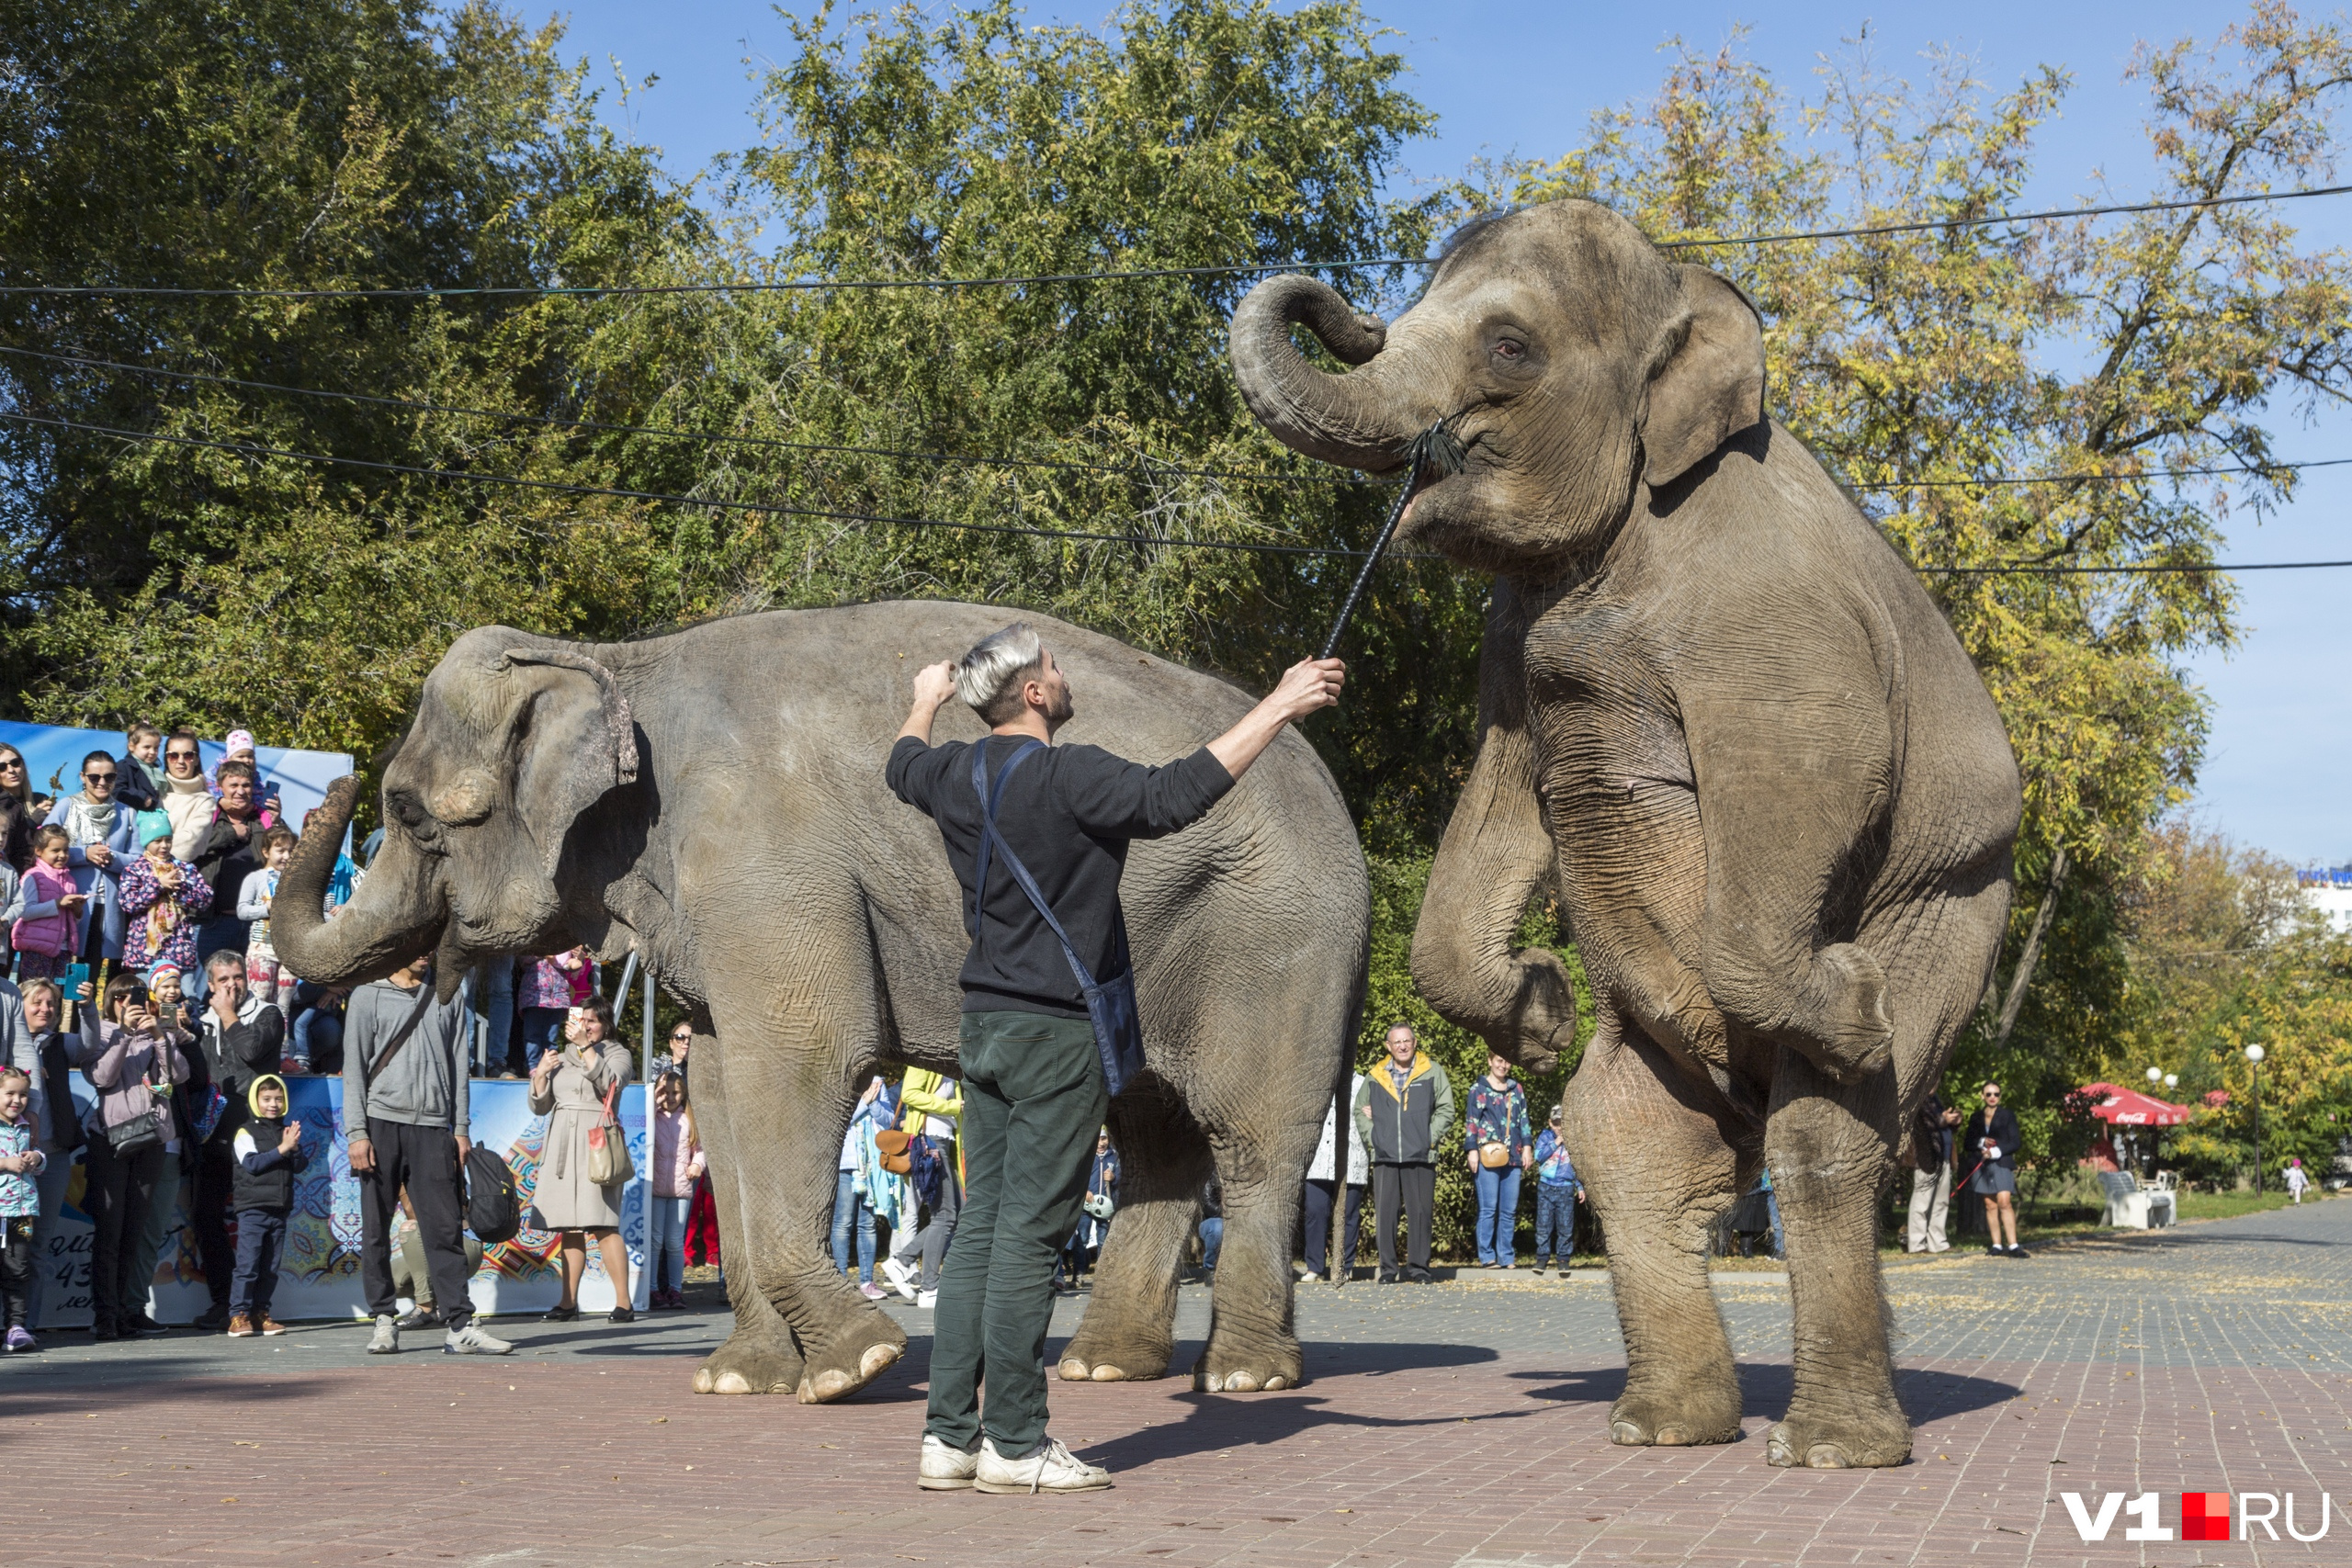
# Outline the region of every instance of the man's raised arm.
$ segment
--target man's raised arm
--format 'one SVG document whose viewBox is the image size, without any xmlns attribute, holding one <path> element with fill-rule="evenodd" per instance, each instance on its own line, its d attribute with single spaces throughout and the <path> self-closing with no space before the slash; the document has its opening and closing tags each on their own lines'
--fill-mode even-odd
<svg viewBox="0 0 2352 1568">
<path fill-rule="evenodd" d="M 1306 660 L 1286 671 L 1278 685 L 1233 728 L 1209 743 L 1208 750 L 1237 781 L 1284 727 L 1338 702 L 1344 682 L 1345 664 L 1338 659 Z"/>
</svg>

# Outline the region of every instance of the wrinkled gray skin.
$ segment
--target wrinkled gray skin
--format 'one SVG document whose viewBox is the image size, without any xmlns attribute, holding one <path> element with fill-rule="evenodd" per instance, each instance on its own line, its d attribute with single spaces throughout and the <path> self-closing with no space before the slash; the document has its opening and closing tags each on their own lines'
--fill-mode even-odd
<svg viewBox="0 0 2352 1568">
<path fill-rule="evenodd" d="M 833 1269 L 826 1241 L 841 1136 L 862 1083 L 885 1062 L 957 1070 L 961 894 L 932 820 L 888 794 L 882 774 L 920 667 L 963 652 L 1015 613 L 970 604 L 896 603 L 729 619 L 631 644 L 574 645 L 491 626 L 460 637 L 427 681 L 418 717 L 384 774 L 382 852 L 350 906 L 326 922 L 314 914 L 356 784 L 337 784 L 286 874 L 273 933 L 283 960 L 305 976 L 343 984 L 384 975 L 412 953 L 436 948 L 442 990 L 483 955 L 591 947 L 610 963 L 634 946 L 694 1021 L 693 1089 L 726 1242 L 734 1333 L 695 1372 L 697 1391 L 842 1398 L 899 1359 L 906 1336 Z M 1369 921 L 1368 886 L 1350 815 L 1309 744 L 1284 733 L 1204 820 L 1173 838 L 1135 844 L 1123 882 L 1150 1070 L 1110 1111 L 1124 1164 L 1121 1202 L 1084 1320 L 1059 1369 L 1064 1379 L 1157 1378 L 1171 1359 L 1179 1260 L 1213 1163 L 1224 1184 L 1226 1238 L 1199 1386 L 1234 1392 L 1296 1385 L 1304 1373 L 1292 1325 L 1289 1242 L 1329 1085 L 1356 1022 Z M 1061 736 L 1152 763 L 1182 756 L 1235 723 L 1253 704 L 1241 691 L 1075 627 L 1027 615 L 1070 678 L 1078 712 Z M 980 736 L 976 716 L 956 704 L 941 712 L 939 739 Z"/>
<path fill-rule="evenodd" d="M 1630 1372 L 1610 1429 L 1624 1444 L 1723 1442 L 1738 1435 L 1741 1400 L 1704 1259 L 1708 1228 L 1763 1161 L 1770 1168 L 1786 1227 L 1794 1315 L 1793 1399 L 1765 1445 L 1774 1465 L 1890 1465 L 1908 1457 L 1910 1430 L 1893 1387 L 1873 1213 L 1910 1114 L 1941 1073 L 1957 1032 L 1984 994 L 2007 913 L 2019 781 L 1996 711 L 1963 650 L 1914 577 L 1805 449 L 1763 414 L 1764 358 L 1757 315 L 1741 294 L 1710 272 L 1668 260 L 1624 220 L 1587 201 L 1518 211 L 1459 235 L 1419 303 L 1385 329 L 1306 277 L 1272 278 L 1248 297 L 1232 322 L 1233 366 L 1251 410 L 1281 440 L 1312 457 L 1377 471 L 1396 468 L 1414 434 L 1447 414 L 1467 451 L 1459 473 L 1422 484 L 1398 537 L 1496 576 L 1482 659 L 1482 748 L 1433 869 L 1412 953 L 1416 981 L 1437 1010 L 1528 1066 L 1546 1066 L 1574 1035 L 1571 986 L 1552 954 L 1511 951 L 1510 935 L 1532 891 L 1555 881 L 1599 1003 L 1599 1027 L 1567 1094 L 1569 1148 L 1605 1224 Z M 1304 362 L 1289 333 L 1304 322 L 1353 371 L 1329 375 Z"/>
</svg>

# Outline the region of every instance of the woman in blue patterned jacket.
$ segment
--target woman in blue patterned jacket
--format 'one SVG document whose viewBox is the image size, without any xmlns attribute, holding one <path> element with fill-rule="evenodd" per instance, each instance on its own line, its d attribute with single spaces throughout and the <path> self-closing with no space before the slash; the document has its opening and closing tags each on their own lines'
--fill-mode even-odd
<svg viewBox="0 0 2352 1568">
<path fill-rule="evenodd" d="M 1480 1267 L 1510 1269 L 1515 1266 L 1515 1225 L 1521 1175 L 1533 1164 L 1533 1142 L 1522 1088 L 1510 1078 L 1510 1063 L 1499 1055 L 1490 1054 L 1487 1076 L 1476 1081 L 1469 1091 L 1465 1128 L 1469 1168 L 1476 1184 L 1480 1207 L 1476 1236 Z"/>
</svg>

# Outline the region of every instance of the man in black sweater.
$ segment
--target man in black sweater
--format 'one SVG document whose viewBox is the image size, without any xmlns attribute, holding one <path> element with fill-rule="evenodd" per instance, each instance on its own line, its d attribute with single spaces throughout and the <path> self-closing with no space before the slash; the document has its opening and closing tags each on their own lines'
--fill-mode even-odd
<svg viewBox="0 0 2352 1568">
<path fill-rule="evenodd" d="M 1128 762 L 1095 747 L 1050 745 L 1074 709 L 1069 682 L 1031 628 L 1018 623 L 983 640 L 960 660 L 932 665 L 915 676 L 912 710 L 888 762 L 887 782 L 899 797 L 933 817 L 964 891 L 972 947 L 961 972 L 966 1201 L 936 1300 L 930 1402 L 917 1483 L 925 1489 L 1018 1493 L 1084 1491 L 1110 1485 L 1109 1475 L 1047 1437 L 1044 1351 L 1056 1255 L 1078 1216 L 1108 1094 L 1084 996 L 1064 947 L 996 852 L 977 891 L 984 819 L 970 743 L 929 744 L 934 715 L 951 695 L 961 695 L 992 728 L 981 755 L 1003 842 L 1026 868 L 1090 975 L 1106 981 L 1130 967 L 1117 888 L 1129 840 L 1169 835 L 1202 818 L 1286 725 L 1338 700 L 1344 667 L 1336 660 L 1302 661 L 1235 728 L 1189 756 L 1157 769 Z M 987 1382 L 985 1427 L 978 1398 Z"/>
</svg>

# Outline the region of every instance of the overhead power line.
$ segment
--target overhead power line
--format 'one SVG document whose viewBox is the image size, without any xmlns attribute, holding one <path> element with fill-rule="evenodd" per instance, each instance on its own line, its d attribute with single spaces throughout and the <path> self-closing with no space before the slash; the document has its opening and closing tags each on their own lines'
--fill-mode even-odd
<svg viewBox="0 0 2352 1568">
<path fill-rule="evenodd" d="M 1369 479 L 1357 475 L 1293 475 L 1188 467 L 1142 457 L 1125 463 L 1052 459 L 796 441 L 783 438 L 567 418 L 422 401 L 366 393 L 307 388 L 0 344 L 0 354 L 84 368 L 210 384 L 309 399 L 346 401 L 410 412 L 494 420 L 552 429 L 597 432 L 785 450 L 876 457 L 889 459 L 978 467 L 1200 478 L 1237 482 L 1346 487 L 1394 484 L 1394 479 Z M 2064 483 L 2127 483 L 2245 473 L 2268 474 L 2352 464 L 2352 457 L 2222 465 L 2110 473 L 2088 471 L 2044 475 L 2003 475 L 1933 479 L 1848 480 L 1850 488 L 1873 493 L 1917 489 L 2012 487 Z"/>
<path fill-rule="evenodd" d="M 413 412 L 503 421 L 536 426 L 779 449 L 995 468 L 1112 473 L 1130 477 L 1148 474 L 1289 485 L 1351 486 L 1384 482 L 1344 475 L 1291 475 L 1186 467 L 1141 457 L 1124 463 L 972 455 L 842 444 L 803 442 L 773 437 L 574 419 L 413 400 L 373 394 L 305 388 L 239 378 L 214 373 L 181 370 L 0 345 L 0 353 L 83 367 L 219 385 L 305 398 L 354 402 Z"/>
<path fill-rule="evenodd" d="M 1362 559 L 1370 550 L 1253 542 L 1170 538 L 901 516 L 850 510 L 724 500 L 436 468 L 107 426 L 79 421 L 0 411 L 0 422 L 61 429 L 117 438 L 356 468 L 461 482 L 485 483 L 582 496 L 602 497 L 761 514 L 804 516 L 885 525 L 943 529 L 1177 549 L 1202 549 L 1303 557 Z M 1963 567 L 1912 565 L 1921 574 L 1947 576 L 2120 576 L 2226 573 L 2352 568 L 2352 559 L 2306 561 L 2196 564 L 2176 563 L 2090 566 L 2021 563 Z M 1390 550 L 1388 558 L 1442 559 L 1437 553 Z"/>
<path fill-rule="evenodd" d="M 1432 265 L 1440 257 L 1389 256 L 1365 259 L 1320 260 L 961 277 L 808 278 L 669 285 L 569 286 L 565 285 L 449 286 L 324 288 L 256 288 L 98 284 L 64 285 L 29 284 L 0 285 L 0 296 L 403 299 L 560 296 L 589 298 L 888 289 L 960 289 L 1211 276 L 1250 276 L 1288 272 L 1343 272 Z M 1660 241 L 1660 250 L 1747 247 L 1937 231 L 1952 231 L 2093 217 L 2201 209 L 2340 195 L 2352 190 L 2352 184 L 2276 192 L 2260 192 L 1816 230 Z"/>
</svg>

